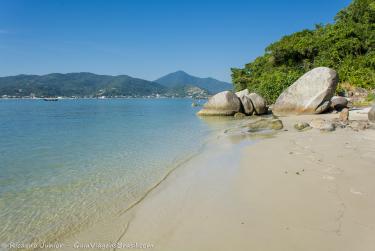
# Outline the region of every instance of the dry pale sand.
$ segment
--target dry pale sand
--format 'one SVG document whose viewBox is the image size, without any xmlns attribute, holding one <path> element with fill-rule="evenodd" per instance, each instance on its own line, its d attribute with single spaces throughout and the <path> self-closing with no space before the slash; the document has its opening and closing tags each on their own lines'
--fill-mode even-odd
<svg viewBox="0 0 375 251">
<path fill-rule="evenodd" d="M 81 243 L 96 242 L 148 243 L 154 245 L 152 250 L 173 251 L 245 250 L 260 251 L 284 250 L 339 251 L 365 251 L 375 250 L 375 131 L 371 129 L 357 132 L 350 129 L 338 129 L 333 132 L 321 132 L 315 129 L 299 133 L 292 127 L 296 121 L 308 121 L 318 115 L 282 118 L 286 131 L 281 131 L 273 137 L 251 141 L 244 137 L 221 135 L 206 151 L 175 171 L 140 203 L 131 210 L 113 221 L 92 228 L 70 239 L 70 243 L 77 241 Z M 365 119 L 366 115 L 360 112 L 352 112 L 351 119 Z M 319 115 L 325 117 L 335 117 L 339 115 Z"/>
</svg>

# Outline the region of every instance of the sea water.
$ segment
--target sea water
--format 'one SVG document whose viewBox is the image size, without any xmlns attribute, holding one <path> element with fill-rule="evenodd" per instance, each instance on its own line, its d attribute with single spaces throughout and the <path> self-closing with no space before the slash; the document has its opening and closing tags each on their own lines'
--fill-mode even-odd
<svg viewBox="0 0 375 251">
<path fill-rule="evenodd" d="M 196 115 L 198 108 L 191 107 L 192 99 L 77 99 L 52 102 L 40 100 L 0 100 L 0 244 L 12 242 L 25 244 L 53 240 L 73 231 L 77 231 L 86 225 L 107 216 L 124 210 L 141 197 L 179 163 L 198 151 L 213 129 Z"/>
</svg>

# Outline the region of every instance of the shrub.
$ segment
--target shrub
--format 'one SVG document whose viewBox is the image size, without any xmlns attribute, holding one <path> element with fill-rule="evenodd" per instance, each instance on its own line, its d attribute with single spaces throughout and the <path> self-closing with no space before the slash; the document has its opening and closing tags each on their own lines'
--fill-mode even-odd
<svg viewBox="0 0 375 251">
<path fill-rule="evenodd" d="M 318 25 L 312 30 L 304 30 L 284 37 L 280 40 L 272 44 L 267 47 L 264 55 L 245 65 L 242 69 L 232 68 L 232 81 L 236 90 L 241 90 L 247 88 L 251 91 L 255 91 L 265 97 L 269 103 L 274 102 L 283 90 L 290 85 L 303 74 L 313 68 L 321 66 L 331 67 L 337 71 L 340 79 L 340 83 L 345 83 L 357 87 L 371 89 L 375 88 L 375 0 L 354 0 L 348 7 L 342 10 L 336 15 L 334 24 Z M 345 86 L 341 84 L 339 85 L 342 91 Z"/>
</svg>

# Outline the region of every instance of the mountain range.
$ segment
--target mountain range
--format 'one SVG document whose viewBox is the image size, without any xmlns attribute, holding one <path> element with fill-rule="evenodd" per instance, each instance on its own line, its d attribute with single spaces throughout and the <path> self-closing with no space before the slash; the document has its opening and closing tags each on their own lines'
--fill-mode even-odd
<svg viewBox="0 0 375 251">
<path fill-rule="evenodd" d="M 232 89 L 232 84 L 221 81 L 211 78 L 201 78 L 190 75 L 183 71 L 176 71 L 178 72 L 171 73 L 160 78 L 154 81 L 155 82 L 169 88 L 185 86 L 195 86 L 205 90 L 210 94 L 215 94 L 222 91 Z"/>
<path fill-rule="evenodd" d="M 39 97 L 54 97 L 58 96 L 69 97 L 98 97 L 102 96 L 109 97 L 132 97 L 153 96 L 158 95 L 183 97 L 187 96 L 194 97 L 201 97 L 211 95 L 224 90 L 232 89 L 232 85 L 212 78 L 201 78 L 190 75 L 182 71 L 169 74 L 154 81 L 149 81 L 124 75 L 113 76 L 107 75 L 101 75 L 83 72 L 79 73 L 69 73 L 63 74 L 59 73 L 55 73 L 44 75 L 21 75 L 4 77 L 0 77 L 0 97 L 28 97 L 32 96 Z"/>
</svg>

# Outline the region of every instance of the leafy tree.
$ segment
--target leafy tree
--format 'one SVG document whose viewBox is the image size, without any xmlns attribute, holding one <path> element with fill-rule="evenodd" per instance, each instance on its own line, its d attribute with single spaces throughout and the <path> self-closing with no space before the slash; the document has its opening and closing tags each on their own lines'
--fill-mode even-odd
<svg viewBox="0 0 375 251">
<path fill-rule="evenodd" d="M 274 102 L 283 90 L 290 85 L 306 72 L 316 67 L 323 66 L 330 67 L 334 69 L 339 73 L 340 83 L 348 83 L 351 85 L 371 89 L 375 89 L 375 0 L 354 0 L 348 7 L 342 10 L 336 15 L 334 24 L 318 25 L 312 30 L 304 30 L 284 37 L 267 47 L 263 56 L 256 58 L 253 62 L 246 64 L 243 69 L 235 68 L 232 69 L 232 80 L 236 90 L 241 90 L 247 88 L 251 91 L 255 91 L 264 96 L 269 103 Z"/>
</svg>

